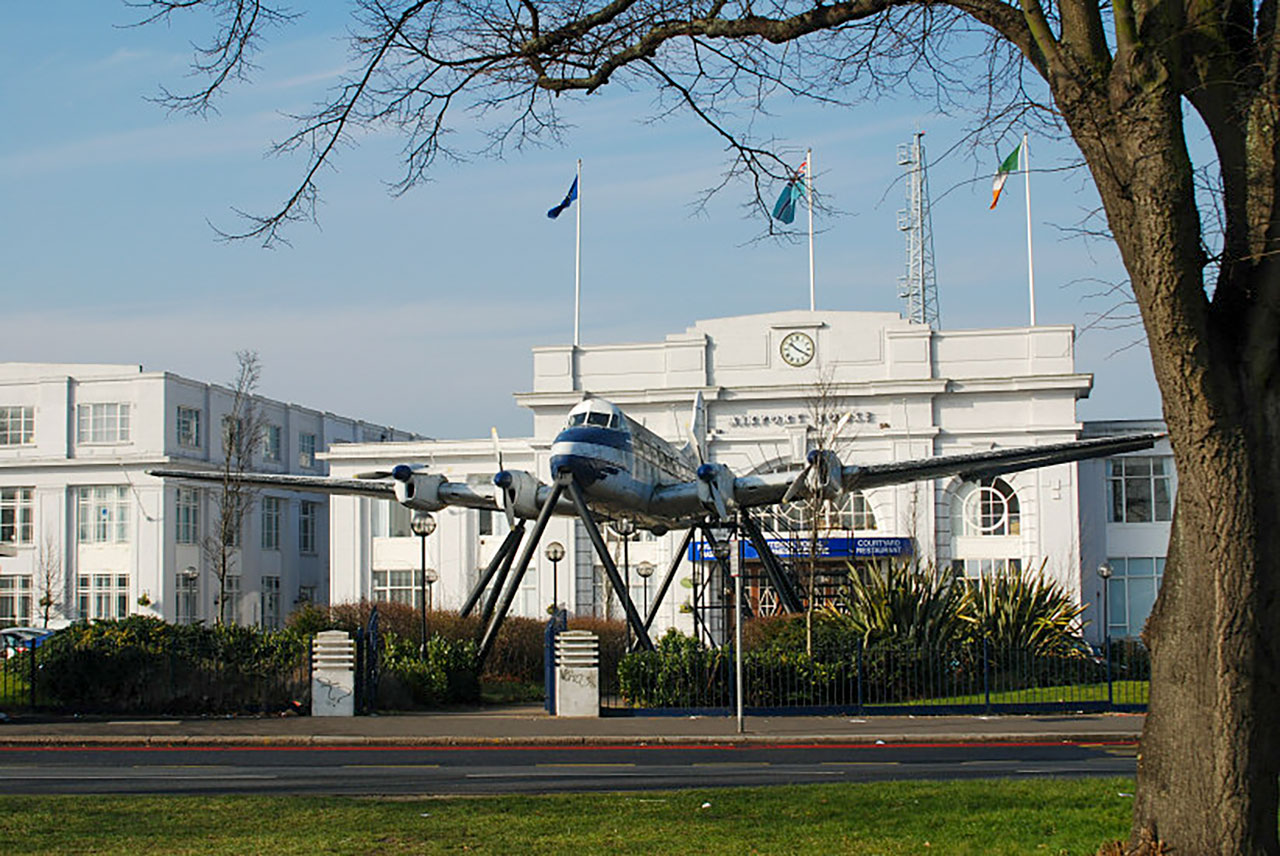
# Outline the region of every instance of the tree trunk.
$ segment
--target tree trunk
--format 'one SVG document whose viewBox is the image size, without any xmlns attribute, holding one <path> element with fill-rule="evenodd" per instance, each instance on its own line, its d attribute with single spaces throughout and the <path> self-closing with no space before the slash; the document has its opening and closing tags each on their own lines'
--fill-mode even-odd
<svg viewBox="0 0 1280 856">
<path fill-rule="evenodd" d="M 1205 294 L 1200 229 L 1182 131 L 1179 95 L 1158 85 L 1159 74 L 1133 71 L 1131 88 L 1114 86 L 1088 104 L 1059 99 L 1095 178 L 1140 305 L 1174 451 L 1179 487 L 1164 580 L 1144 637 L 1152 657 L 1151 696 L 1138 762 L 1138 784 L 1130 843 L 1136 853 L 1142 840 L 1156 840 L 1175 854 L 1280 854 L 1277 838 L 1277 728 L 1268 719 L 1277 713 L 1277 645 L 1267 629 L 1277 624 L 1277 576 L 1280 569 L 1280 398 L 1273 349 L 1251 355 L 1242 344 L 1247 320 L 1218 311 Z"/>
</svg>

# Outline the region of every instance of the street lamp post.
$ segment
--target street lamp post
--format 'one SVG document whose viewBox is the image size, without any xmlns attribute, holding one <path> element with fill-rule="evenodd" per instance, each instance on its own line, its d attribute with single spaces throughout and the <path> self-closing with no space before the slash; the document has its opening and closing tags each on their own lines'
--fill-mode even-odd
<svg viewBox="0 0 1280 856">
<path fill-rule="evenodd" d="M 427 648 L 427 589 L 426 538 L 436 530 L 436 522 L 433 516 L 427 512 L 415 512 L 410 522 L 411 531 L 420 538 L 421 552 L 420 578 L 421 596 L 420 608 L 421 628 L 421 656 L 425 661 Z"/>
<path fill-rule="evenodd" d="M 433 610 L 433 584 L 439 580 L 439 572 L 433 567 L 427 567 L 424 572 L 424 577 L 427 587 L 427 611 Z"/>
<path fill-rule="evenodd" d="M 637 563 L 637 572 L 642 578 L 644 582 L 644 603 L 645 615 L 647 616 L 650 608 L 649 599 L 649 579 L 653 574 L 655 570 L 655 565 L 647 560 Z"/>
<path fill-rule="evenodd" d="M 553 541 L 546 546 L 544 553 L 545 557 L 553 563 L 553 589 L 552 612 L 553 617 L 559 611 L 558 591 L 558 562 L 565 557 L 565 548 L 559 541 Z"/>
<path fill-rule="evenodd" d="M 1103 612 L 1102 616 L 1104 635 L 1104 654 L 1109 705 L 1113 703 L 1113 697 L 1110 649 L 1109 587 L 1109 580 L 1113 575 L 1113 571 L 1109 563 L 1103 562 L 1098 569 L 1098 576 L 1102 580 Z"/>
</svg>

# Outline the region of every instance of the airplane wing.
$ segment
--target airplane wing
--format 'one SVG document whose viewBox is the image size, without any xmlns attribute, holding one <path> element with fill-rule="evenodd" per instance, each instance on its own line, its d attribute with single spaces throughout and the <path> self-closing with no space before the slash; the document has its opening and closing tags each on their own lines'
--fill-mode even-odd
<svg viewBox="0 0 1280 856">
<path fill-rule="evenodd" d="M 413 473 L 402 480 L 371 480 L 247 472 L 236 477 L 245 484 L 259 488 L 269 488 L 336 495 L 351 495 L 396 500 L 411 508 L 427 511 L 435 511 L 449 505 L 498 511 L 500 507 L 494 495 L 481 492 L 469 485 L 450 482 L 438 474 Z M 221 483 L 223 476 L 219 471 L 158 468 L 146 471 L 151 475 L 159 477 Z"/>
<path fill-rule="evenodd" d="M 978 452 L 943 456 L 902 462 L 842 467 L 842 484 L 845 490 L 863 489 L 950 476 L 956 476 L 968 481 L 1052 465 L 1148 449 L 1165 436 L 1161 433 L 1150 433 Z"/>
<path fill-rule="evenodd" d="M 699 467 L 699 480 L 661 487 L 655 491 L 648 508 L 652 514 L 686 519 L 715 511 L 717 491 L 721 497 L 720 506 L 748 508 L 777 504 L 790 497 L 809 495 L 815 488 L 832 492 L 867 489 L 951 476 L 970 480 L 1063 463 L 1149 449 L 1166 434 L 1148 433 L 958 454 L 864 466 L 843 465 L 831 452 L 812 460 L 803 471 L 734 477 L 724 466 L 715 464 Z"/>
</svg>

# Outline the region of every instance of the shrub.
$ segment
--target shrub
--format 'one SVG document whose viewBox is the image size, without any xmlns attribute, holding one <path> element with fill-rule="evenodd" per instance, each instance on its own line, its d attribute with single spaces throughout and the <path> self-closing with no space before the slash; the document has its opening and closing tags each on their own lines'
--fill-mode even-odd
<svg viewBox="0 0 1280 856">
<path fill-rule="evenodd" d="M 188 713 L 260 711 L 292 707 L 304 696 L 308 685 L 306 638 L 290 630 L 268 633 L 237 626 L 171 625 L 153 617 L 133 616 L 116 621 L 79 622 L 50 638 L 41 648 L 40 664 L 42 689 L 53 702 L 71 709 L 89 711 L 153 713 Z"/>
<path fill-rule="evenodd" d="M 420 646 L 413 640 L 389 632 L 385 637 L 382 666 L 384 680 L 389 676 L 405 686 L 413 703 L 427 708 L 448 704 L 476 702 L 479 698 L 479 685 L 474 672 L 475 646 L 471 640 L 453 641 L 436 634 L 427 641 L 425 661 L 420 653 Z"/>
</svg>

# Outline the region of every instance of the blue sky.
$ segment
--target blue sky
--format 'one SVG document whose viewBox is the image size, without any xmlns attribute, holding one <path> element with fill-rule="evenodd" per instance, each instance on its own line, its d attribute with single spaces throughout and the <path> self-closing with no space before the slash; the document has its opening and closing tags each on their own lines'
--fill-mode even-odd
<svg viewBox="0 0 1280 856">
<path fill-rule="evenodd" d="M 384 187 L 398 177 L 397 139 L 388 132 L 367 134 L 321 178 L 320 224 L 290 227 L 291 248 L 217 242 L 211 226 L 238 228 L 232 207 L 263 212 L 286 196 L 301 173 L 299 160 L 263 157 L 267 146 L 291 129 L 281 112 L 300 112 L 324 96 L 346 64 L 345 20 L 330 10 L 272 35 L 252 84 L 237 86 L 208 120 L 170 115 L 144 97 L 184 85 L 191 40 L 206 37 L 199 20 L 137 30 L 123 3 L 62 0 L 14 5 L 0 34 L 0 249 L 5 311 L 0 360 L 125 362 L 215 381 L 231 377 L 236 349 L 255 348 L 264 361 L 263 393 L 436 436 L 483 436 L 491 423 L 510 436 L 525 433 L 530 423 L 510 395 L 531 386 L 529 347 L 572 340 L 573 217 L 550 222 L 543 213 L 566 193 L 577 157 L 584 159 L 583 343 L 654 341 L 704 318 L 807 307 L 807 254 L 803 243 L 753 242 L 762 224 L 743 216 L 748 187 L 732 185 L 697 213 L 699 191 L 718 182 L 727 158 L 716 136 L 689 117 L 646 123 L 654 108 L 649 93 L 620 90 L 565 104 L 574 128 L 566 143 L 440 167 L 430 183 L 396 199 Z M 818 188 L 843 215 L 818 220 L 817 299 L 819 309 L 896 311 L 905 251 L 895 218 L 905 199 L 895 149 L 921 127 L 929 150 L 935 251 L 944 329 L 1025 325 L 1028 314 L 1022 181 L 1011 182 L 997 211 L 987 212 L 995 151 L 978 164 L 961 153 L 938 159 L 958 138 L 960 124 L 907 100 L 839 110 L 779 100 L 757 126 L 797 154 L 814 147 Z M 1050 171 L 1032 178 L 1038 322 L 1086 325 L 1114 301 L 1090 296 L 1124 275 L 1110 244 L 1063 237 L 1097 202 L 1084 173 Z M 1139 328 L 1083 331 L 1077 343 L 1078 368 L 1096 375 L 1095 393 L 1079 410 L 1082 419 L 1159 417 L 1159 402 Z M 1034 167 L 1052 169 L 1074 156 L 1068 146 L 1032 139 Z"/>
</svg>

